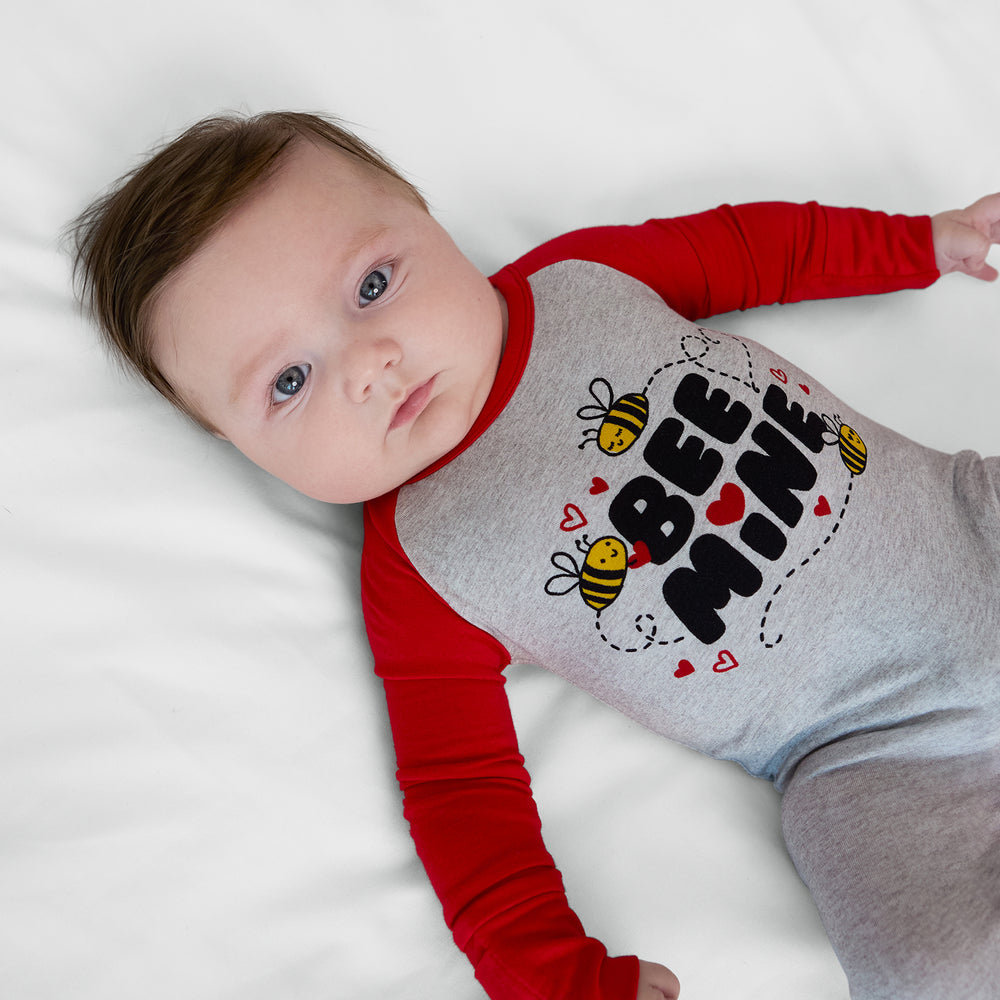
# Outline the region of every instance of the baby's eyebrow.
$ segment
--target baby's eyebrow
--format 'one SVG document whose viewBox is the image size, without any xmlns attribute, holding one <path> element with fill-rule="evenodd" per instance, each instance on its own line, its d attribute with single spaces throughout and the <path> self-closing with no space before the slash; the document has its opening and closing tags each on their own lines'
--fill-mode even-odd
<svg viewBox="0 0 1000 1000">
<path fill-rule="evenodd" d="M 357 238 L 348 245 L 343 255 L 341 263 L 345 265 L 363 252 L 371 244 L 378 241 L 388 232 L 390 227 L 384 224 L 378 224 L 369 228 L 363 229 L 358 233 Z"/>
<path fill-rule="evenodd" d="M 237 370 L 232 382 L 232 388 L 229 400 L 229 407 L 233 406 L 245 393 L 248 386 L 254 377 L 274 351 L 274 344 L 269 342 Z"/>
</svg>

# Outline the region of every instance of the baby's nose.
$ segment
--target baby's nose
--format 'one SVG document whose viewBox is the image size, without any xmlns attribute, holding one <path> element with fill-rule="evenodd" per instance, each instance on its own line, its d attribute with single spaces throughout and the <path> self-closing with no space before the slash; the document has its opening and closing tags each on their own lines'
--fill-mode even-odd
<svg viewBox="0 0 1000 1000">
<path fill-rule="evenodd" d="M 345 378 L 349 397 L 357 402 L 362 402 L 368 398 L 380 381 L 396 367 L 401 359 L 401 351 L 396 341 L 386 338 L 375 340 L 360 341 L 353 345 L 345 361 Z"/>
</svg>

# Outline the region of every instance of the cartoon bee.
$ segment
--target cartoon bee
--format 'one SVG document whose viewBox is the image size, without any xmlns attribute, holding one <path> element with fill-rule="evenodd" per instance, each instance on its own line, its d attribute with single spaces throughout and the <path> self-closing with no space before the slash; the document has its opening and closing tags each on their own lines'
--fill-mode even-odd
<svg viewBox="0 0 1000 1000">
<path fill-rule="evenodd" d="M 842 461 L 853 475 L 859 475 L 864 472 L 867 462 L 867 448 L 861 436 L 851 427 L 841 421 L 839 416 L 830 417 L 823 413 L 823 419 L 828 431 L 822 435 L 827 444 L 837 444 Z"/>
<path fill-rule="evenodd" d="M 627 550 L 624 542 L 613 536 L 603 536 L 591 544 L 586 535 L 576 542 L 576 547 L 584 557 L 582 567 L 578 566 L 576 559 L 570 553 L 558 552 L 551 556 L 551 563 L 562 572 L 551 577 L 545 584 L 545 591 L 551 596 L 563 595 L 578 587 L 582 598 L 588 606 L 599 613 L 616 599 L 623 587 L 627 569 Z"/>
<path fill-rule="evenodd" d="M 576 412 L 581 420 L 602 420 L 599 428 L 589 428 L 583 431 L 584 441 L 578 446 L 582 450 L 589 441 L 595 441 L 601 451 L 609 455 L 621 454 L 633 445 L 645 428 L 649 414 L 648 399 L 644 393 L 629 393 L 616 399 L 610 383 L 602 378 L 596 378 L 590 383 L 589 392 L 598 405 L 585 405 Z"/>
</svg>

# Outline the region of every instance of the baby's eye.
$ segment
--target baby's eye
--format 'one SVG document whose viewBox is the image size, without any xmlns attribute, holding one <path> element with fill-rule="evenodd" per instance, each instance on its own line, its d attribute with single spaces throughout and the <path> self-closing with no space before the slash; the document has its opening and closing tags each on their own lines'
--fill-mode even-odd
<svg viewBox="0 0 1000 1000">
<path fill-rule="evenodd" d="M 272 386 L 271 400 L 273 404 L 283 403 L 301 390 L 305 383 L 311 368 L 308 364 L 291 366 L 282 372 L 275 380 Z"/>
<path fill-rule="evenodd" d="M 391 278 L 393 269 L 392 264 L 384 264 L 367 275 L 362 282 L 359 291 L 359 304 L 363 306 L 379 298 L 385 291 Z"/>
</svg>

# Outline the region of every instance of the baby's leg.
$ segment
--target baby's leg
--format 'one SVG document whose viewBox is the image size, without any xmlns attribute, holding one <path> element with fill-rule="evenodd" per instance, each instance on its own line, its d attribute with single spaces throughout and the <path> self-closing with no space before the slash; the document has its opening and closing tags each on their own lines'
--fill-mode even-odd
<svg viewBox="0 0 1000 1000">
<path fill-rule="evenodd" d="M 814 895 L 832 942 L 849 978 L 852 1000 L 996 1000 L 1000 986 L 1000 748 L 980 750 L 966 757 L 944 759 L 922 750 L 923 759 L 901 755 L 895 736 L 869 732 L 823 748 L 805 758 L 786 787 L 782 808 L 786 840 L 799 871 Z"/>
</svg>

